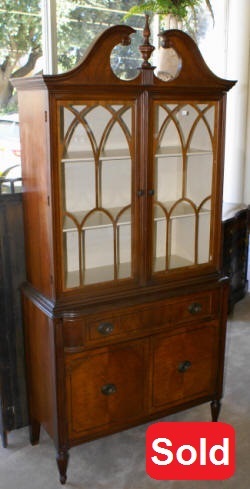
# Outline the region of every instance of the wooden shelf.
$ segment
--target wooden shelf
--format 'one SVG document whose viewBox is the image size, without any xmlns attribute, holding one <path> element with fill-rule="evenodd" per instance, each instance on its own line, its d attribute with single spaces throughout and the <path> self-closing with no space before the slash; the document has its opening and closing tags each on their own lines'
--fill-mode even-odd
<svg viewBox="0 0 250 489">
<path fill-rule="evenodd" d="M 83 277 L 83 285 L 87 285 L 102 282 L 114 280 L 114 265 L 108 265 L 106 266 L 98 267 L 84 270 Z M 68 288 L 78 287 L 80 284 L 80 276 L 79 271 L 71 271 L 66 274 L 66 278 L 65 282 L 66 282 Z M 118 267 L 118 279 L 130 278 L 131 274 L 131 263 L 121 263 Z"/>
<path fill-rule="evenodd" d="M 113 223 L 110 219 L 105 213 L 100 210 L 96 210 L 95 212 L 91 214 L 82 228 L 82 230 L 86 230 L 98 228 L 98 229 L 113 226 Z M 123 212 L 119 218 L 117 226 L 131 225 L 131 212 L 130 208 Z M 63 232 L 73 231 L 77 231 L 77 228 L 70 217 L 66 216 L 64 220 L 63 227 Z M 72 214 L 78 222 L 80 227 L 81 222 L 87 215 L 90 211 L 85 211 L 81 212 L 76 212 Z M 106 209 L 112 216 L 115 221 L 117 215 L 122 211 L 123 207 L 121 207 Z"/>
<path fill-rule="evenodd" d="M 62 163 L 75 163 L 84 162 L 95 161 L 95 154 L 91 151 L 71 151 L 73 152 L 66 153 L 61 160 Z M 126 160 L 131 158 L 128 148 L 122 149 L 112 149 L 102 152 L 99 157 L 99 161 L 120 160 Z"/>
<path fill-rule="evenodd" d="M 177 268 L 192 266 L 194 263 L 191 261 L 187 259 L 177 255 L 171 255 L 170 259 L 169 257 L 168 269 L 172 269 Z M 163 255 L 163 257 L 157 257 L 154 261 L 154 265 L 153 270 L 154 268 L 154 273 L 157 272 L 166 270 L 166 259 Z"/>
<path fill-rule="evenodd" d="M 95 154 L 91 151 L 71 151 L 73 152 L 66 153 L 61 160 L 62 163 L 75 163 L 84 162 L 95 161 Z M 119 160 L 123 160 L 130 159 L 131 156 L 128 149 L 124 148 L 125 149 L 112 149 L 102 152 L 99 157 L 99 161 Z M 170 157 L 182 157 L 183 155 L 182 149 L 180 147 L 172 146 L 167 147 L 163 147 L 157 150 L 155 156 L 159 158 Z M 212 150 L 203 150 L 196 148 L 192 148 L 187 152 L 187 156 L 201 156 L 212 155 Z"/>
<path fill-rule="evenodd" d="M 105 213 L 100 210 L 96 210 L 95 213 L 91 214 L 87 221 L 82 228 L 82 230 L 98 229 L 113 226 L 113 223 Z M 180 203 L 171 215 L 170 219 L 182 218 L 195 216 L 195 212 L 191 213 L 189 204 L 184 203 Z M 120 226 L 131 225 L 131 212 L 129 208 L 123 212 L 119 218 L 117 225 Z M 68 215 L 64 219 L 63 228 L 63 232 L 76 232 L 78 229 L 76 225 L 74 225 L 73 221 Z M 164 221 L 166 217 L 162 215 L 161 208 L 155 205 L 155 211 L 154 222 Z M 87 215 L 89 211 L 84 211 L 80 212 L 76 212 L 72 213 L 72 214 L 80 225 L 83 220 Z M 119 213 L 122 209 L 122 207 L 115 208 L 106 209 L 112 216 L 114 220 Z M 166 209 L 170 209 L 174 203 L 174 201 L 164 202 L 162 203 Z M 210 213 L 210 209 L 203 209 L 199 211 L 199 214 L 205 215 Z"/>
<path fill-rule="evenodd" d="M 181 157 L 183 156 L 183 152 L 181 147 L 173 146 L 169 146 L 167 147 L 163 147 L 157 150 L 156 154 L 155 152 L 155 157 L 161 158 L 168 157 Z M 213 154 L 211 150 L 204 150 L 196 148 L 192 148 L 187 152 L 187 156 L 200 156 L 211 155 Z"/>
<path fill-rule="evenodd" d="M 195 216 L 195 211 L 194 209 L 192 213 L 191 211 L 191 206 L 184 202 L 178 204 L 178 205 L 174 210 L 170 217 L 170 219 L 182 218 L 187 217 L 191 217 Z M 155 222 L 162 221 L 166 219 L 165 216 L 162 215 L 162 211 L 160 207 L 156 206 L 155 207 L 154 206 L 155 210 L 154 220 Z M 165 202 L 162 202 L 162 204 L 168 211 L 174 205 L 175 201 L 169 201 Z M 201 209 L 198 214 L 202 214 L 202 215 L 211 213 L 209 209 Z"/>
</svg>

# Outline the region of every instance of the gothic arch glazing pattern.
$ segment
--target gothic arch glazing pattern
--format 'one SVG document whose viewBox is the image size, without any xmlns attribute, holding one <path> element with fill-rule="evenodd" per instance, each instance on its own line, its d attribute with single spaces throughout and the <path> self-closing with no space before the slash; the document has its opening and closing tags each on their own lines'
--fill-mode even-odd
<svg viewBox="0 0 250 489">
<path fill-rule="evenodd" d="M 213 151 L 214 143 L 215 107 L 214 103 L 187 103 L 179 104 L 155 103 L 154 156 L 154 186 L 155 190 L 154 201 L 154 233 L 153 268 L 155 272 L 187 266 L 193 266 L 211 261 L 210 239 L 211 217 L 211 203 L 214 157 Z"/>
<path fill-rule="evenodd" d="M 61 153 L 61 195 L 63 212 L 62 217 L 65 282 L 66 288 L 77 287 L 88 284 L 131 277 L 132 271 L 132 255 L 131 251 L 132 241 L 131 223 L 132 135 L 133 106 L 129 103 L 123 104 L 89 102 L 83 105 L 61 104 L 60 109 L 60 118 L 63 122 L 60 129 Z"/>
</svg>

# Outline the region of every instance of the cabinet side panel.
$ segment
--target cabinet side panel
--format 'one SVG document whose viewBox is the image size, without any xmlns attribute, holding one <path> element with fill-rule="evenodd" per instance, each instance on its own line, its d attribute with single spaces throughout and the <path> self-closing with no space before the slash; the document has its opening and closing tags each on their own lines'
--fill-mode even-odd
<svg viewBox="0 0 250 489">
<path fill-rule="evenodd" d="M 28 386 L 29 409 L 30 417 L 41 423 L 52 438 L 56 439 L 56 396 L 55 375 L 53 322 L 28 299 L 24 296 L 23 301 L 23 307 L 25 331 L 26 349 L 26 362 Z"/>
<path fill-rule="evenodd" d="M 28 281 L 41 292 L 48 297 L 52 297 L 52 282 L 51 278 L 52 270 L 52 252 L 50 232 L 51 228 L 50 195 L 49 156 L 49 152 L 47 132 L 48 131 L 45 112 L 47 103 L 47 95 L 45 91 L 41 90 L 36 90 L 32 91 L 19 91 L 20 134 L 21 139 L 22 161 L 22 171 L 24 191 L 23 201 L 24 203 L 24 218 L 27 274 Z"/>
</svg>

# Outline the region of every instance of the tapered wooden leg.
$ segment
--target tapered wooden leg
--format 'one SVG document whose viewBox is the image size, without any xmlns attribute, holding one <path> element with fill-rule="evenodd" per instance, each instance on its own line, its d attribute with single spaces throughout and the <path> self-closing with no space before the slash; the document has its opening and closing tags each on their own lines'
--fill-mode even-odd
<svg viewBox="0 0 250 489">
<path fill-rule="evenodd" d="M 40 423 L 36 420 L 32 418 L 30 420 L 30 428 L 29 426 L 30 434 L 30 443 L 33 445 L 35 445 L 39 443 L 40 433 Z"/>
<path fill-rule="evenodd" d="M 213 400 L 210 405 L 211 409 L 212 421 L 217 423 L 219 415 L 221 406 L 221 404 L 219 400 Z"/>
<path fill-rule="evenodd" d="M 60 476 L 60 480 L 61 484 L 65 484 L 67 477 L 67 473 L 66 475 L 69 457 L 68 450 L 66 449 L 62 449 L 57 452 L 57 456 L 56 458 L 59 472 Z"/>
</svg>

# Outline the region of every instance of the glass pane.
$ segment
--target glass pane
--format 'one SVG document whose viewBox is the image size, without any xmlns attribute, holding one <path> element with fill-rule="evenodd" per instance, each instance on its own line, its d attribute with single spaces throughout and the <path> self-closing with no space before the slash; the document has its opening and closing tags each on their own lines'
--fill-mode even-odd
<svg viewBox="0 0 250 489">
<path fill-rule="evenodd" d="M 130 45 L 124 46 L 122 44 L 116 45 L 113 49 L 111 53 L 110 60 L 110 65 L 113 72 L 119 79 L 124 80 L 131 80 L 136 78 L 139 74 L 138 68 L 141 64 L 141 59 L 138 48 L 138 34 L 132 37 Z"/>
<path fill-rule="evenodd" d="M 65 269 L 68 274 L 68 281 L 69 279 L 68 286 L 71 287 L 75 287 L 80 285 L 80 277 L 79 270 L 80 272 L 79 261 L 79 242 L 77 229 L 72 220 L 68 219 L 68 229 L 63 234 L 63 241 L 65 252 Z M 70 226 L 69 221 L 72 221 Z"/>
<path fill-rule="evenodd" d="M 7 193 L 20 192 L 22 188 L 21 150 L 19 128 L 18 99 L 15 89 L 10 80 L 16 77 L 26 77 L 33 76 L 44 70 L 44 62 L 42 48 L 42 6 L 40 0 L 24 0 L 20 1 L 8 0 L 2 0 L 0 6 L 0 94 L 0 193 Z"/>
<path fill-rule="evenodd" d="M 207 200 L 203 205 L 200 210 L 199 214 L 198 223 L 198 264 L 209 262 L 210 258 L 210 236 L 211 218 L 210 214 L 211 206 L 211 200 Z"/>
<path fill-rule="evenodd" d="M 123 278 L 131 274 L 131 249 L 132 243 L 131 238 L 131 208 L 124 209 L 117 220 L 117 260 L 119 264 L 118 275 L 119 277 Z"/>
<path fill-rule="evenodd" d="M 131 105 L 88 102 L 88 104 L 71 105 L 66 103 L 60 106 L 59 111 L 61 119 L 60 129 L 61 173 L 61 191 L 63 234 L 63 258 L 66 288 L 132 277 L 132 260 L 131 197 L 131 179 L 132 175 L 131 156 L 132 138 L 131 134 L 133 110 Z"/>
<path fill-rule="evenodd" d="M 102 206 L 105 208 L 110 208 L 117 207 L 122 208 L 127 205 L 131 202 L 131 167 L 129 158 L 121 160 L 117 160 L 117 159 L 100 162 L 101 175 L 100 176 L 102 184 Z M 111 188 L 115 189 L 115 192 L 110 192 Z"/>
<path fill-rule="evenodd" d="M 100 281 L 113 280 L 114 278 L 114 245 L 113 226 L 107 224 L 102 227 L 89 228 L 83 232 L 83 255 L 84 259 L 83 268 L 84 278 L 83 276 L 84 284 L 96 283 Z"/>
<path fill-rule="evenodd" d="M 167 215 L 164 211 L 160 206 L 154 206 L 154 270 L 159 271 L 167 268 L 167 264 L 168 254 L 166 250 L 167 238 Z"/>
<path fill-rule="evenodd" d="M 193 209 L 191 205 L 185 202 L 179 202 L 173 210 L 170 216 L 171 220 L 170 223 L 169 252 L 169 256 L 168 260 L 170 269 L 193 265 L 195 261 L 195 229 L 196 217 Z"/>
<path fill-rule="evenodd" d="M 182 181 L 183 169 L 182 158 L 179 156 L 163 155 L 155 158 L 155 182 L 156 200 L 164 204 L 166 208 L 170 207 L 174 201 L 178 200 L 182 195 Z"/>
<path fill-rule="evenodd" d="M 132 78 L 137 74 L 135 71 L 137 67 L 141 65 L 141 59 L 140 52 L 138 47 L 142 42 L 143 37 L 142 32 L 145 22 L 144 15 L 135 15 L 127 20 L 124 20 L 124 16 L 134 4 L 134 0 L 122 0 L 118 2 L 108 2 L 105 0 L 98 0 L 98 2 L 77 2 L 74 0 L 56 0 L 57 34 L 57 50 L 58 72 L 65 72 L 72 68 L 81 60 L 92 41 L 106 29 L 114 25 L 118 25 L 126 23 L 133 26 L 137 32 L 132 37 L 133 41 L 128 50 L 120 48 L 115 53 L 115 58 L 112 63 L 118 71 L 118 75 L 128 73 L 130 79 L 131 68 L 134 74 Z M 128 66 L 127 58 L 129 58 L 129 70 L 123 69 Z"/>
<path fill-rule="evenodd" d="M 187 157 L 187 172 L 186 195 L 192 202 L 198 206 L 203 200 L 211 195 L 212 185 L 212 177 L 213 157 L 212 153 L 201 155 L 197 154 Z"/>
<path fill-rule="evenodd" d="M 153 259 L 153 271 L 155 272 L 209 262 L 212 258 L 210 249 L 211 205 L 211 200 L 213 176 L 213 156 L 215 108 L 213 104 L 207 103 L 201 104 L 190 103 L 186 104 L 156 104 L 155 114 L 154 194 Z"/>
<path fill-rule="evenodd" d="M 81 161 L 65 161 L 62 167 L 64 186 L 64 199 L 65 197 L 64 207 L 67 212 L 78 212 L 91 209 L 95 204 L 95 175 L 93 162 L 87 162 L 83 165 Z"/>
</svg>

